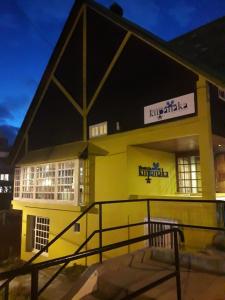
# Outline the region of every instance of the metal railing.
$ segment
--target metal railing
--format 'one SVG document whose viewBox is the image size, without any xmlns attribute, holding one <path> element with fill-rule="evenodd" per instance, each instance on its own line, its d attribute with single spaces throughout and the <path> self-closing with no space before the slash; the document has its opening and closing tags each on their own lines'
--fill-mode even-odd
<svg viewBox="0 0 225 300">
<path fill-rule="evenodd" d="M 99 254 L 99 262 L 102 263 L 102 253 L 108 249 L 103 246 L 103 232 L 138 226 L 143 225 L 147 225 L 148 229 L 148 236 L 144 236 L 143 240 L 149 239 L 149 245 L 151 245 L 151 240 L 155 234 L 150 234 L 150 224 L 163 224 L 160 222 L 151 222 L 151 211 L 150 202 L 163 202 L 178 203 L 180 204 L 185 203 L 224 204 L 224 202 L 219 200 L 199 200 L 187 199 L 183 200 L 169 199 L 134 199 L 130 200 L 119 200 L 95 202 L 88 207 L 73 221 L 67 226 L 55 237 L 26 263 L 25 263 L 23 267 L 12 271 L 8 272 L 8 277 L 4 277 L 5 281 L 0 287 L 0 291 L 4 288 L 4 300 L 9 300 L 9 282 L 18 275 L 17 270 L 23 273 L 23 270 L 31 270 L 34 266 L 43 268 L 54 262 L 54 265 L 64 263 L 60 267 L 38 292 L 38 296 L 44 291 L 57 276 L 68 264 L 73 259 L 80 259 L 81 251 L 98 232 L 99 238 L 99 244 L 97 249 L 95 249 L 94 254 L 90 254 L 92 249 L 82 253 L 83 257 L 87 257 L 95 254 Z M 98 230 L 94 230 L 78 248 L 72 255 L 51 260 L 38 264 L 33 264 L 34 261 L 44 252 L 48 249 L 79 221 L 90 212 L 94 207 L 98 207 Z M 147 221 L 107 228 L 103 228 L 103 206 L 109 205 L 124 204 L 127 203 L 146 203 L 146 209 Z M 180 227 L 185 228 L 192 228 L 206 230 L 221 231 L 225 232 L 225 229 L 220 227 L 205 226 L 194 224 L 180 224 L 178 223 L 174 224 L 163 222 L 164 225 L 170 225 L 173 230 L 178 230 L 182 241 L 184 238 L 181 230 L 176 229 Z M 38 277 L 38 271 L 32 271 L 32 289 L 36 290 L 35 283 Z M 130 245 L 134 239 L 130 239 L 129 241 L 123 241 L 126 245 Z M 113 248 L 113 245 L 119 245 L 119 242 L 111 245 Z M 3 272 L 0 276 L 1 279 L 3 274 L 7 274 Z M 139 237 L 141 242 L 141 237 Z"/>
<path fill-rule="evenodd" d="M 149 239 L 149 235 L 144 235 L 128 240 L 115 243 L 85 251 L 79 253 L 61 257 L 43 262 L 27 265 L 11 271 L 0 273 L 0 280 L 2 280 L 10 278 L 24 275 L 29 274 L 31 275 L 31 296 L 30 294 L 32 300 L 37 300 L 43 290 L 43 288 L 39 290 L 38 283 L 39 271 L 46 268 L 61 264 L 68 264 L 69 262 L 95 255 L 97 254 L 102 255 L 102 253 L 108 251 L 129 245 L 143 241 Z M 131 299 L 145 292 L 150 289 L 155 287 L 164 282 L 172 278 L 172 277 L 176 277 L 176 281 L 177 299 L 181 300 L 180 268 L 179 257 L 179 247 L 178 234 L 180 234 L 182 239 L 182 232 L 177 228 L 173 228 L 159 232 L 151 234 L 151 239 L 164 235 L 164 234 L 173 233 L 174 237 L 174 247 L 175 267 L 175 271 L 168 274 L 153 282 L 139 290 L 134 292 L 127 295 L 124 299 Z M 110 228 L 106 228 L 105 231 L 111 230 Z M 95 233 L 101 233 L 98 229 Z M 116 227 L 112 229 L 116 231 Z M 8 295 L 8 289 L 7 292 Z"/>
</svg>

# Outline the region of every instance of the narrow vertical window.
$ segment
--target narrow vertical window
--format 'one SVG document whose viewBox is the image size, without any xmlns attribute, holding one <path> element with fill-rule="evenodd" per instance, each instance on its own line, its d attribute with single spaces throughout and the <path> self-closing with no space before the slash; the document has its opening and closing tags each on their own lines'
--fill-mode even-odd
<svg viewBox="0 0 225 300">
<path fill-rule="evenodd" d="M 39 217 L 41 216 L 35 216 L 34 228 L 33 235 L 33 249 L 37 251 L 41 250 L 44 246 L 46 246 L 49 240 L 49 227 L 50 223 L 49 218 Z M 48 251 L 49 250 L 44 251 L 47 253 Z"/>
<path fill-rule="evenodd" d="M 21 170 L 20 168 L 16 168 L 15 170 L 14 179 L 14 196 L 15 198 L 19 198 L 20 196 L 20 185 L 21 181 L 20 183 Z"/>
<path fill-rule="evenodd" d="M 200 164 L 200 160 L 198 156 L 186 156 L 184 157 L 178 157 L 177 160 L 177 174 L 178 192 L 185 193 L 201 193 L 202 190 L 201 185 L 201 177 Z"/>
<path fill-rule="evenodd" d="M 27 199 L 33 199 L 34 187 L 34 167 L 23 167 L 22 170 L 22 188 L 21 195 L 22 193 L 22 198 Z"/>
</svg>

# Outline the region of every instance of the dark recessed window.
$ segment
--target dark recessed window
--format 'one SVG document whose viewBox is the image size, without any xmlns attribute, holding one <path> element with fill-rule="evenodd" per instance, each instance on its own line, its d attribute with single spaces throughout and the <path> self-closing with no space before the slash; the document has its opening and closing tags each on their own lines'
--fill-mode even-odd
<svg viewBox="0 0 225 300">
<path fill-rule="evenodd" d="M 75 223 L 74 226 L 74 232 L 80 232 L 80 223 Z"/>
</svg>

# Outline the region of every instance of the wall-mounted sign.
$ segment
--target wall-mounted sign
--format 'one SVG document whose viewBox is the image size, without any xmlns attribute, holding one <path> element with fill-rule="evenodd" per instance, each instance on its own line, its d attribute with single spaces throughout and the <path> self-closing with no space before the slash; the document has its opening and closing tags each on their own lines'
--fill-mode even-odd
<svg viewBox="0 0 225 300">
<path fill-rule="evenodd" d="M 195 108 L 194 93 L 190 93 L 185 95 L 164 101 L 160 102 L 144 107 L 144 124 L 154 123 L 157 122 L 178 117 L 195 113 Z"/>
<path fill-rule="evenodd" d="M 163 170 L 163 168 L 160 168 L 160 166 L 159 162 L 153 162 L 152 167 L 146 167 L 140 166 L 138 167 L 139 175 L 139 176 L 143 176 L 145 177 L 146 183 L 151 183 L 151 177 L 167 177 L 169 176 L 168 172 Z"/>
</svg>

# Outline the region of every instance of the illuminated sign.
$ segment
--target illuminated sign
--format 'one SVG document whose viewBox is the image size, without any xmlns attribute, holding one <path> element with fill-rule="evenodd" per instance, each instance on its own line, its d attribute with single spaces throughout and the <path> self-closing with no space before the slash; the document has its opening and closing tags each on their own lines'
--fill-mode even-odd
<svg viewBox="0 0 225 300">
<path fill-rule="evenodd" d="M 169 175 L 167 171 L 163 171 L 165 170 L 162 168 L 160 168 L 160 166 L 159 162 L 153 162 L 152 167 L 148 167 L 138 166 L 139 176 L 144 176 L 146 181 L 146 183 L 151 183 L 151 177 L 156 177 L 167 178 Z"/>
<path fill-rule="evenodd" d="M 195 114 L 195 108 L 194 93 L 190 93 L 185 95 L 164 101 L 160 102 L 144 107 L 144 124 L 146 124 L 153 123 L 161 121 L 191 114 Z"/>
</svg>

